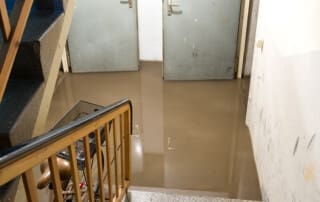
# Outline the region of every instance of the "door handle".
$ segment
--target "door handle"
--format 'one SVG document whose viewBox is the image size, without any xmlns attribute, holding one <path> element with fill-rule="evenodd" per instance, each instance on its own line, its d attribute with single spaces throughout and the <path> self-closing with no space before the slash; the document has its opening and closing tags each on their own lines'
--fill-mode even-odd
<svg viewBox="0 0 320 202">
<path fill-rule="evenodd" d="M 179 7 L 179 4 L 177 3 L 173 3 L 173 0 L 167 0 L 167 8 L 168 12 L 167 10 L 168 16 L 170 16 L 175 13 L 174 9 L 172 8 L 176 7 Z"/>
<path fill-rule="evenodd" d="M 132 0 L 126 0 L 128 1 L 122 0 L 120 2 L 120 4 L 128 4 L 130 9 L 131 7 L 132 9 L 133 5 Z"/>
</svg>

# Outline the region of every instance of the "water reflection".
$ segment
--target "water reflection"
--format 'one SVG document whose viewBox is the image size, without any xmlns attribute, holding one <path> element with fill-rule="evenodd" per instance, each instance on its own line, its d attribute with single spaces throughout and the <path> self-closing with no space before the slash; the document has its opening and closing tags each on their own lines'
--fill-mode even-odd
<svg viewBox="0 0 320 202">
<path fill-rule="evenodd" d="M 123 98 L 129 98 L 133 101 L 134 111 L 134 133 L 132 137 L 132 184 L 136 186 L 146 186 L 207 191 L 214 192 L 221 196 L 245 199 L 260 199 L 260 194 L 256 170 L 253 158 L 250 139 L 248 130 L 244 123 L 248 85 L 248 81 L 199 81 L 195 82 L 179 81 L 162 81 L 162 75 L 161 64 L 155 63 L 144 63 L 140 72 L 81 74 L 67 74 L 58 87 L 53 98 L 46 129 L 51 128 L 64 113 L 79 100 L 84 100 L 101 105 L 107 105 Z"/>
</svg>

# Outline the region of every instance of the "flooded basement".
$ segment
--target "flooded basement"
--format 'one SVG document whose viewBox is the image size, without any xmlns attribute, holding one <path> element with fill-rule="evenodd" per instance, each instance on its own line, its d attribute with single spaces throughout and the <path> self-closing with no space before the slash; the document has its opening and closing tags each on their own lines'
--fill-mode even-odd
<svg viewBox="0 0 320 202">
<path fill-rule="evenodd" d="M 77 101 L 82 100 L 105 106 L 124 98 L 128 98 L 133 101 L 134 115 L 134 130 L 132 140 L 132 186 L 138 186 L 164 188 L 210 192 L 223 197 L 256 200 L 261 200 L 259 185 L 248 128 L 245 125 L 246 104 L 248 95 L 249 80 L 209 81 L 162 81 L 162 63 L 143 63 L 140 72 L 73 74 L 65 74 L 56 89 L 52 102 L 46 128 L 50 129 Z"/>
</svg>

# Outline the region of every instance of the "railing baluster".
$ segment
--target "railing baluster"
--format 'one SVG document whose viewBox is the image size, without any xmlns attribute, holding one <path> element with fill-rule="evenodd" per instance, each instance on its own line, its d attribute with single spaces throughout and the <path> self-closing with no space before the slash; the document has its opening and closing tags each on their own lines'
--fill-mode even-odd
<svg viewBox="0 0 320 202">
<path fill-rule="evenodd" d="M 130 156 L 131 148 L 131 141 L 130 137 L 131 131 L 131 116 L 130 111 L 126 111 L 124 114 L 124 131 L 125 131 L 124 135 L 125 141 L 124 140 L 125 148 L 125 179 L 126 181 L 130 181 L 131 177 L 131 171 L 130 173 L 131 165 L 131 160 Z"/>
<path fill-rule="evenodd" d="M 120 137 L 121 151 L 120 149 L 121 153 L 121 182 L 122 188 L 123 188 L 125 184 L 124 183 L 124 168 L 125 164 L 124 159 L 124 116 L 122 113 L 120 116 Z"/>
<path fill-rule="evenodd" d="M 107 114 L 102 115 L 96 119 L 77 127 L 65 134 L 59 133 L 65 136 L 43 145 L 41 145 L 37 148 L 34 148 L 28 153 L 23 154 L 24 150 L 18 150 L 20 154 L 10 158 L 0 158 L 0 185 L 3 185 L 16 176 L 22 175 L 26 193 L 29 201 L 38 201 L 38 198 L 31 168 L 40 164 L 43 160 L 48 159 L 50 169 L 52 174 L 51 179 L 54 187 L 55 201 L 64 201 L 64 194 L 71 194 L 75 201 L 81 201 L 85 198 L 82 194 L 82 190 L 80 190 L 80 183 L 77 157 L 75 141 L 80 140 L 84 140 L 84 145 L 86 170 L 87 176 L 86 176 L 88 188 L 88 201 L 95 201 L 93 186 L 94 187 L 92 174 L 92 160 L 96 160 L 97 163 L 101 197 L 103 202 L 105 200 L 104 185 L 104 178 L 105 173 L 102 168 L 103 164 L 102 158 L 106 158 L 106 162 L 109 192 L 108 197 L 109 201 L 121 201 L 127 190 L 130 183 L 130 144 L 131 122 L 130 102 L 128 105 L 119 107 L 118 110 L 114 110 Z M 71 170 L 72 180 L 65 182 L 73 186 L 73 190 L 67 189 L 62 191 L 58 164 L 61 159 L 57 159 L 56 153 L 66 148 L 69 150 L 69 159 L 71 166 Z M 96 159 L 92 159 L 90 152 L 90 138 L 88 134 L 93 131 L 95 132 L 96 154 Z M 104 148 L 102 148 L 101 140 L 105 136 L 106 145 L 106 157 L 103 157 Z M 101 134 L 101 125 L 104 125 L 105 129 L 104 134 Z M 112 183 L 113 179 L 115 176 L 115 183 Z M 51 132 L 48 136 L 52 137 Z M 120 143 L 121 149 L 117 144 Z M 53 133 L 55 137 L 58 134 Z M 112 166 L 114 160 L 114 169 Z M 36 138 L 35 142 L 39 141 Z"/>
<path fill-rule="evenodd" d="M 22 174 L 23 181 L 26 194 L 28 201 L 36 202 L 38 201 L 38 197 L 35 184 L 33 173 L 32 169 L 30 169 L 28 170 Z"/>
<path fill-rule="evenodd" d="M 74 144 L 71 144 L 68 148 L 70 156 L 71 165 L 72 169 L 73 187 L 75 192 L 76 200 L 77 201 L 81 201 L 80 186 L 79 188 L 80 183 L 79 182 L 79 178 L 77 164 L 76 152 Z"/>
<path fill-rule="evenodd" d="M 11 29 L 11 27 L 8 14 L 6 4 L 4 0 L 1 0 L 0 3 L 1 26 L 2 26 L 3 36 L 4 40 L 9 40 Z"/>
<path fill-rule="evenodd" d="M 109 197 L 109 201 L 113 200 L 112 199 L 112 189 L 111 172 L 111 163 L 110 150 L 109 152 L 110 147 L 109 130 L 110 130 L 109 125 L 109 123 L 106 123 L 105 128 L 105 133 L 106 149 L 106 156 L 107 172 L 108 184 L 108 188 L 109 194 L 108 192 Z"/>
<path fill-rule="evenodd" d="M 95 141 L 96 139 L 96 147 L 97 153 L 96 151 L 98 164 L 98 175 L 99 177 L 100 197 L 103 202 L 105 199 L 104 194 L 104 190 L 103 173 L 102 165 L 101 144 L 101 136 L 100 129 L 97 129 L 95 132 L 96 136 Z"/>
<path fill-rule="evenodd" d="M 58 165 L 57 163 L 57 159 L 56 155 L 52 155 L 48 160 L 49 165 L 51 174 L 51 179 L 53 183 L 54 192 L 55 196 L 54 194 L 55 201 L 60 202 L 64 201 L 63 200 L 62 193 L 61 181 L 60 178 Z"/>
<path fill-rule="evenodd" d="M 116 194 L 116 198 L 118 198 L 119 194 L 118 186 L 119 188 L 118 179 L 118 168 L 117 151 L 117 124 L 116 119 L 113 119 L 113 131 L 114 149 L 115 171 L 115 186 Z"/>
<path fill-rule="evenodd" d="M 87 185 L 88 189 L 89 199 L 91 202 L 94 202 L 93 184 L 92 175 L 91 163 L 90 150 L 89 140 L 89 136 L 85 136 L 84 139 L 84 141 L 85 157 L 87 180 Z"/>
</svg>

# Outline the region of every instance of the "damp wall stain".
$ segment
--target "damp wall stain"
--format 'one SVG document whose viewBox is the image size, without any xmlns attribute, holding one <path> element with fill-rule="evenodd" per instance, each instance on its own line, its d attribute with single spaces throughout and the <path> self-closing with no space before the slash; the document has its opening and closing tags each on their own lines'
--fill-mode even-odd
<svg viewBox="0 0 320 202">
<path fill-rule="evenodd" d="M 313 8 L 320 7 L 320 1 L 313 1 L 303 2 L 284 0 L 280 2 L 275 0 L 260 0 L 259 12 L 256 39 L 265 41 L 263 53 L 255 47 L 251 77 L 250 92 L 250 102 L 248 102 L 247 121 L 250 130 L 256 163 L 263 197 L 264 201 L 277 202 L 289 201 L 306 202 L 320 201 L 320 177 L 319 173 L 320 167 L 320 136 L 320 88 L 318 75 L 320 74 L 320 47 L 319 38 L 312 34 L 309 29 L 302 29 L 305 25 L 318 28 L 314 31 L 320 34 L 320 30 L 315 17 L 320 18 L 320 13 Z M 295 36 L 295 45 L 288 38 Z M 297 17 L 295 13 L 300 13 L 304 18 Z M 290 37 L 285 33 L 293 33 Z"/>
</svg>

